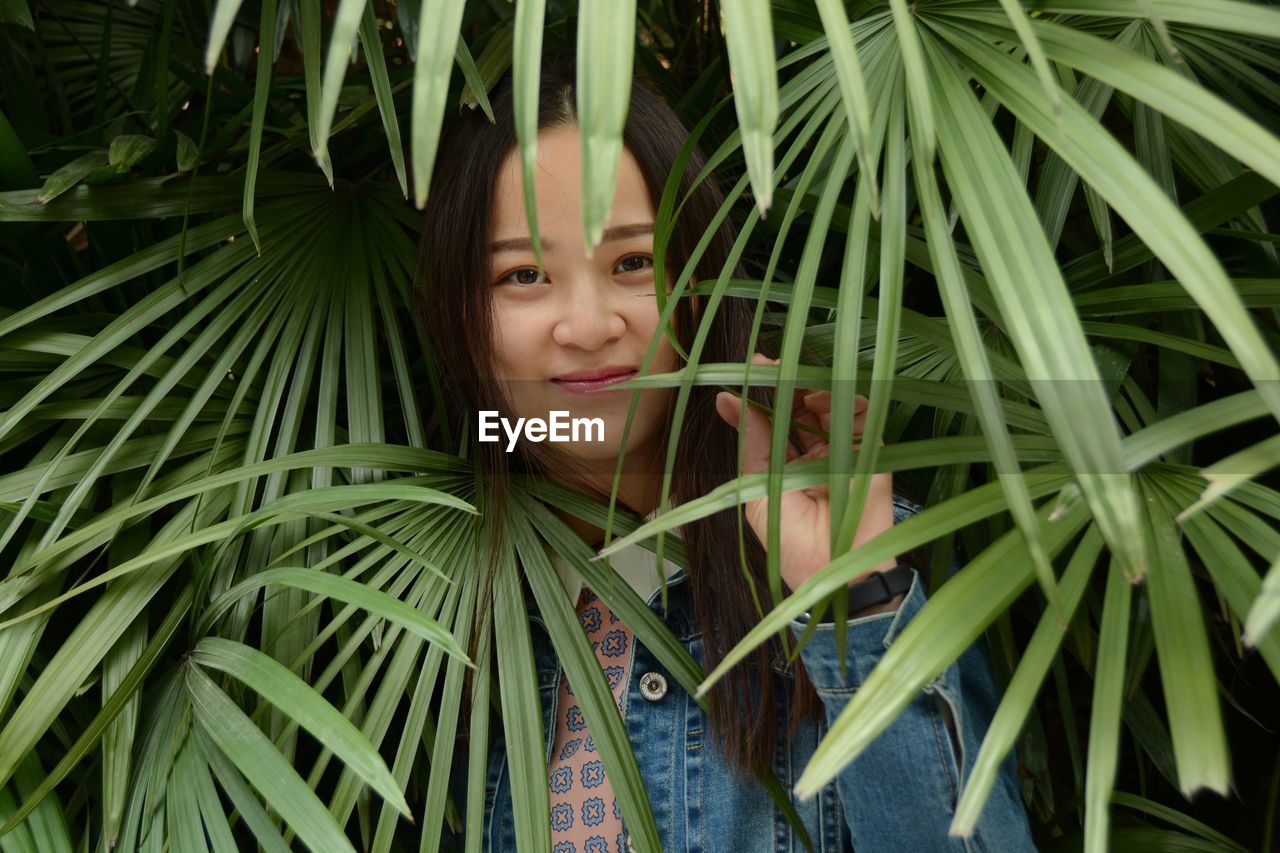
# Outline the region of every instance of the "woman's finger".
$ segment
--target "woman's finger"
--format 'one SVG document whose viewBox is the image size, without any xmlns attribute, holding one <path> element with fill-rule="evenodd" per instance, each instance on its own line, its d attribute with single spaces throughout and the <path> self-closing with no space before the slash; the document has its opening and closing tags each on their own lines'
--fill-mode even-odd
<svg viewBox="0 0 1280 853">
<path fill-rule="evenodd" d="M 792 439 L 786 444 L 786 461 L 790 462 L 822 440 L 821 431 L 816 415 L 808 410 L 803 401 L 803 389 L 796 389 L 792 396 L 791 421 L 790 428 Z M 776 366 L 780 363 L 778 359 L 770 358 L 757 351 L 752 357 L 752 364 Z M 775 417 L 779 407 L 775 401 L 774 411 Z M 770 437 L 772 432 L 772 421 L 770 421 Z"/>
<path fill-rule="evenodd" d="M 829 438 L 824 434 L 829 432 L 830 392 L 826 391 L 796 388 L 792 396 L 791 423 L 794 442 L 788 449 L 788 461 L 799 458 L 822 446 Z M 752 357 L 752 364 L 777 365 L 779 361 L 756 351 Z M 855 411 L 866 411 L 866 397 L 855 397 Z"/>
<path fill-rule="evenodd" d="M 808 461 L 814 459 L 826 457 L 830 455 L 830 446 L 829 442 L 823 441 L 822 442 L 803 454 L 797 457 L 795 461 Z M 855 441 L 852 446 L 853 450 L 858 451 L 861 447 L 861 442 Z M 885 447 L 885 442 L 882 438 L 878 443 L 879 447 Z"/>
<path fill-rule="evenodd" d="M 807 405 L 804 392 L 798 389 L 793 397 L 792 418 L 793 427 L 801 453 L 806 453 L 826 441 L 825 433 L 829 430 L 821 424 L 820 415 Z"/>
<path fill-rule="evenodd" d="M 817 416 L 819 426 L 822 432 L 829 433 L 831 426 L 831 410 L 832 398 L 830 393 L 826 391 L 810 391 L 803 398 L 805 406 Z M 862 395 L 854 395 L 854 410 L 853 435 L 856 437 L 861 435 L 869 403 L 868 398 Z"/>
<path fill-rule="evenodd" d="M 745 426 L 739 424 L 739 417 L 742 411 L 742 401 L 730 392 L 720 392 L 716 397 L 716 411 L 726 423 L 743 433 L 742 444 L 743 473 L 754 473 L 768 470 L 769 465 L 772 435 L 771 425 L 768 418 L 756 408 L 748 405 L 745 412 Z M 795 455 L 788 444 L 788 461 Z"/>
</svg>

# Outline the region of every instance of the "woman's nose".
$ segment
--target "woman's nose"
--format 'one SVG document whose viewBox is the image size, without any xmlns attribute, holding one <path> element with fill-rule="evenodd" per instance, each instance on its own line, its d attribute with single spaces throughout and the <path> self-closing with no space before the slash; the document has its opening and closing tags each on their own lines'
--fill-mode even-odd
<svg viewBox="0 0 1280 853">
<path fill-rule="evenodd" d="M 560 316 L 553 329 L 552 338 L 558 345 L 593 351 L 622 336 L 626 329 L 626 321 L 608 284 L 600 284 L 592 276 L 581 276 L 565 283 L 561 304 Z"/>
</svg>

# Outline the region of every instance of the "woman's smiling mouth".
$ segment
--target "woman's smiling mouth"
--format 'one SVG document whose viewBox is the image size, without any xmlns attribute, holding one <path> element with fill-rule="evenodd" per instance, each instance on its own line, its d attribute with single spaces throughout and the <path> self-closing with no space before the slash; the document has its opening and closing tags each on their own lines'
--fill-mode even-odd
<svg viewBox="0 0 1280 853">
<path fill-rule="evenodd" d="M 636 368 L 623 366 L 609 366 L 602 368 L 572 372 L 554 378 L 550 380 L 567 393 L 587 395 L 595 393 L 610 386 L 633 378 L 638 372 Z"/>
</svg>

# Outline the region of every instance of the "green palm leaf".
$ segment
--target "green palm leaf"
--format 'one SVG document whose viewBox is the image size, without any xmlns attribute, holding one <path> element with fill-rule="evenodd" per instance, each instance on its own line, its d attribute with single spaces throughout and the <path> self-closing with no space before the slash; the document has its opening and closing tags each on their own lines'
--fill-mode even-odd
<svg viewBox="0 0 1280 853">
<path fill-rule="evenodd" d="M 583 0 L 579 17 L 578 40 L 577 113 L 582 142 L 582 213 L 585 247 L 588 257 L 601 238 L 615 191 L 618 166 L 622 149 L 622 134 L 629 105 L 635 32 L 636 13 L 634 0 Z"/>
<path fill-rule="evenodd" d="M 354 850 L 334 818 L 270 741 L 217 686 L 198 666 L 190 666 L 187 672 L 186 680 L 196 723 L 217 749 L 221 751 L 267 801 L 294 829 L 311 848 L 337 851 Z"/>
<path fill-rule="evenodd" d="M 390 772 L 373 747 L 346 718 L 303 681 L 279 663 L 256 649 L 217 637 L 206 637 L 192 650 L 191 659 L 198 666 L 220 671 L 233 676 L 293 718 L 341 757 L 344 763 L 403 814 L 409 815 L 409 807 Z"/>
</svg>

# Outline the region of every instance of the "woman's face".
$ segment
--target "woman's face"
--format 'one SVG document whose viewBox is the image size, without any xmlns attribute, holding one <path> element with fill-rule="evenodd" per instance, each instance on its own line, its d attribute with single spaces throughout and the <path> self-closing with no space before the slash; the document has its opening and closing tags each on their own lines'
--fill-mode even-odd
<svg viewBox="0 0 1280 853">
<path fill-rule="evenodd" d="M 539 132 L 535 183 L 538 223 L 542 244 L 543 274 L 538 273 L 525 211 L 518 150 L 510 151 L 500 167 L 493 199 L 490 268 L 492 289 L 495 378 L 506 384 L 516 417 L 549 419 L 552 411 L 568 412 L 567 418 L 599 418 L 603 423 L 603 441 L 579 441 L 554 445 L 587 463 L 614 461 L 622 450 L 621 439 L 633 391 L 610 389 L 610 384 L 636 375 L 659 322 L 652 267 L 654 207 L 635 158 L 623 148 L 615 195 L 602 240 L 589 259 L 585 256 L 581 204 L 581 139 L 576 125 Z M 627 457 L 639 464 L 651 460 L 666 417 L 671 389 L 643 391 L 627 444 Z M 678 369 L 676 354 L 664 335 L 648 371 L 657 374 Z"/>
</svg>

